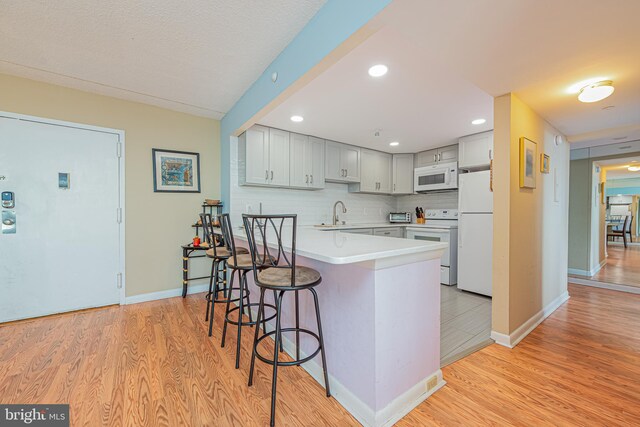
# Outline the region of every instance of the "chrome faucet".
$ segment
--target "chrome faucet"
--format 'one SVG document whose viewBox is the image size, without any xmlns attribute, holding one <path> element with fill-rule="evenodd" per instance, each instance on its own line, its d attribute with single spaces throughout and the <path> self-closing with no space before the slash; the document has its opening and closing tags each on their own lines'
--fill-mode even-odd
<svg viewBox="0 0 640 427">
<path fill-rule="evenodd" d="M 339 203 L 340 204 L 342 205 L 342 213 L 346 213 L 348 211 L 347 210 L 343 202 L 342 201 L 338 201 L 334 204 L 333 209 L 333 216 L 332 223 L 334 226 L 338 224 L 339 220 L 339 218 L 336 212 L 336 209 Z"/>
</svg>

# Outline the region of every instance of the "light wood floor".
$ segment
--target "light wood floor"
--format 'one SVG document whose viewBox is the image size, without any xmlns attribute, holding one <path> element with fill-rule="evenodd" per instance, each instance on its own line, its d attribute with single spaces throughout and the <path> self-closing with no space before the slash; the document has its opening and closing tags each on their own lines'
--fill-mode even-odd
<svg viewBox="0 0 640 427">
<path fill-rule="evenodd" d="M 219 348 L 221 317 L 216 315 L 217 324 L 213 339 L 208 338 L 202 314 L 204 303 L 202 294 L 122 307 L 113 307 L 10 324 L 0 328 L 0 402 L 5 403 L 71 403 L 72 425 L 154 426 L 255 426 L 268 424 L 271 369 L 258 363 L 256 384 L 251 389 L 246 386 L 251 336 L 245 333 L 240 371 L 233 368 L 235 341 L 230 335 L 226 349 Z M 398 426 L 449 425 L 638 425 L 640 415 L 640 296 L 599 289 L 570 286 L 571 299 L 514 349 L 510 350 L 494 344 L 443 369 L 447 385 L 399 422 Z M 283 368 L 280 372 L 277 424 L 283 426 L 350 426 L 358 424 L 335 400 L 324 397 L 323 389 L 300 368 Z"/>
<path fill-rule="evenodd" d="M 637 287 L 640 287 L 640 246 L 630 245 L 625 249 L 623 245 L 615 245 L 609 244 L 607 247 L 608 256 L 606 265 L 590 279 L 602 282 L 620 284 Z"/>
</svg>

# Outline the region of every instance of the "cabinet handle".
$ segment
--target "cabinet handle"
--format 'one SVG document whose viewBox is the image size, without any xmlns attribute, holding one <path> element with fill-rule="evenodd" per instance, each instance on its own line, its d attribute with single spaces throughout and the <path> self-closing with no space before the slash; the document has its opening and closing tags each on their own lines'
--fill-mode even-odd
<svg viewBox="0 0 640 427">
<path fill-rule="evenodd" d="M 396 184 L 393 185 L 393 190 L 396 191 Z"/>
<path fill-rule="evenodd" d="M 273 180 L 273 175 L 274 177 L 273 171 L 271 171 L 271 180 Z"/>
<path fill-rule="evenodd" d="M 437 160 L 437 154 L 434 154 L 433 157 L 433 161 L 436 162 Z"/>
<path fill-rule="evenodd" d="M 268 180 L 269 178 L 269 174 L 268 170 L 265 170 L 265 180 Z"/>
<path fill-rule="evenodd" d="M 492 157 L 492 149 L 489 149 L 489 158 L 491 161 Z"/>
<path fill-rule="evenodd" d="M 347 177 L 348 175 L 348 169 L 345 169 L 345 175 L 343 176 Z"/>
<path fill-rule="evenodd" d="M 310 178 L 310 183 L 313 184 L 313 176 L 311 173 Z"/>
<path fill-rule="evenodd" d="M 441 161 L 441 153 L 438 153 L 438 161 Z"/>
<path fill-rule="evenodd" d="M 306 179 L 305 178 L 305 183 L 307 183 L 308 185 L 309 181 L 309 175 L 305 175 Z"/>
</svg>

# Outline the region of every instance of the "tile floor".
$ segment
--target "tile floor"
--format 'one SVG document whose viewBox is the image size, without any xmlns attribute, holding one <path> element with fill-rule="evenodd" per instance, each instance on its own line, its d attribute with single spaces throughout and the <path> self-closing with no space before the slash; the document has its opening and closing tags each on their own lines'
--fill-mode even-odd
<svg viewBox="0 0 640 427">
<path fill-rule="evenodd" d="M 458 290 L 456 286 L 451 287 L 442 285 L 441 290 L 441 366 L 445 366 L 493 342 L 490 338 L 491 326 L 491 298 Z"/>
</svg>

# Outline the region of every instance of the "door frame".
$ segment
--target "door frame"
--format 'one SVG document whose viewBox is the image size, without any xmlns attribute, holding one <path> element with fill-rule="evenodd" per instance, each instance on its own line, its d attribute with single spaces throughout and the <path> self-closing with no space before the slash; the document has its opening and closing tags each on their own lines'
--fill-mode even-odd
<svg viewBox="0 0 640 427">
<path fill-rule="evenodd" d="M 119 226 L 119 244 L 118 267 L 121 278 L 121 282 L 122 286 L 119 290 L 119 304 L 124 306 L 126 295 L 126 271 L 125 242 L 125 221 L 126 217 L 125 200 L 125 131 L 123 130 L 101 127 L 79 123 L 59 120 L 4 111 L 0 111 L 0 117 L 17 120 L 78 129 L 110 134 L 117 136 L 120 146 L 119 151 L 120 155 L 118 160 L 119 198 L 118 202 L 121 210 L 121 220 Z"/>
</svg>

